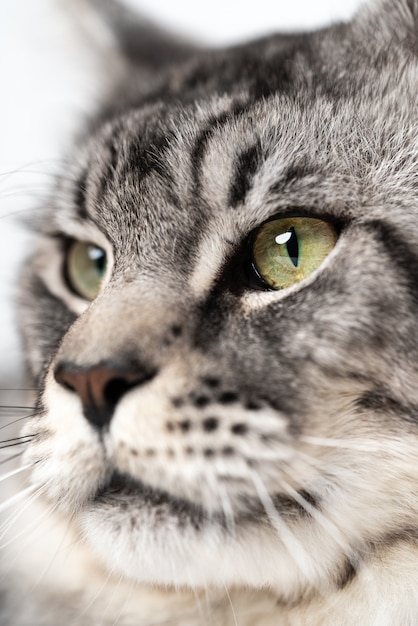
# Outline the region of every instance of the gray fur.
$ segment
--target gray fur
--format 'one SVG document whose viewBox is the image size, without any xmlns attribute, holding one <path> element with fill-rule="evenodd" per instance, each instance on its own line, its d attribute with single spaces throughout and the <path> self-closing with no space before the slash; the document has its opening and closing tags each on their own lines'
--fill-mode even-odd
<svg viewBox="0 0 418 626">
<path fill-rule="evenodd" d="M 76 145 L 71 167 L 63 175 L 39 224 L 40 246 L 23 270 L 20 313 L 30 375 L 40 386 L 37 414 L 23 432 L 34 435 L 24 459 L 32 465 L 30 482 L 42 491 L 36 513 L 52 506 L 47 528 L 63 527 L 62 535 L 74 538 L 68 549 L 30 558 L 27 571 L 18 556 L 0 611 L 2 625 L 25 626 L 35 614 L 38 626 L 64 623 L 147 625 L 155 624 L 334 625 L 412 626 L 418 622 L 418 392 L 418 346 L 417 319 L 418 294 L 417 161 L 418 7 L 415 0 L 386 0 L 367 5 L 353 21 L 313 33 L 277 36 L 227 50 L 209 51 L 179 43 L 178 56 L 164 55 L 157 76 L 134 42 L 131 20 L 126 40 L 123 20 L 116 23 L 122 49 L 130 55 L 123 78 Z M 319 271 L 287 291 L 266 291 L 249 278 L 247 239 L 265 220 L 290 213 L 335 220 L 341 232 L 336 246 Z M 84 419 L 80 396 L 57 383 L 56 367 L 64 362 L 79 371 L 117 361 L 153 375 L 120 397 L 108 429 L 99 432 Z M 90 240 L 107 250 L 112 263 L 100 295 L 89 305 L 69 290 L 61 271 L 68 238 Z M 40 570 L 45 571 L 41 584 L 32 590 Z M 8 547 L 3 562 L 13 558 Z"/>
</svg>

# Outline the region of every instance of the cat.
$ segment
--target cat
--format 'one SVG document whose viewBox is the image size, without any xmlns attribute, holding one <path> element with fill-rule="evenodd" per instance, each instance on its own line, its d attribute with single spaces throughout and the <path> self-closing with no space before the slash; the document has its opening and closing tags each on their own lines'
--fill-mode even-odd
<svg viewBox="0 0 418 626">
<path fill-rule="evenodd" d="M 134 14 L 111 2 L 96 2 L 118 39 L 123 64 L 109 96 L 80 134 L 70 161 L 34 226 L 40 241 L 22 269 L 19 312 L 29 379 L 39 388 L 34 412 L 16 441 L 23 449 L 22 466 L 5 477 L 9 498 L 3 504 L 0 623 L 5 626 L 107 625 L 342 626 L 416 626 L 418 619 L 418 17 L 418 0 L 379 0 L 365 5 L 352 20 L 312 32 L 272 36 L 224 50 L 201 49 L 143 24 Z"/>
</svg>

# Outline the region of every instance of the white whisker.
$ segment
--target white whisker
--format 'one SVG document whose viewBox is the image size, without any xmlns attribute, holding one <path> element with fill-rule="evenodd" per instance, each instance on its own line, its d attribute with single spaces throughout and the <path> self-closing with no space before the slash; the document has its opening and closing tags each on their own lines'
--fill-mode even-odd
<svg viewBox="0 0 418 626">
<path fill-rule="evenodd" d="M 10 455 L 10 453 L 2 452 L 0 452 L 0 465 L 6 464 L 7 463 L 22 456 L 24 453 L 24 451 L 20 451 L 20 452 Z"/>
<path fill-rule="evenodd" d="M 404 452 L 405 447 L 404 443 L 391 439 L 368 440 L 338 439 L 324 437 L 300 436 L 298 440 L 312 445 L 324 447 L 345 449 L 350 450 L 356 450 L 362 452 L 378 452 L 386 450 L 389 442 L 390 444 L 392 453 L 397 448 L 399 448 L 399 452 Z"/>
<path fill-rule="evenodd" d="M 8 531 L 15 522 L 28 507 L 40 496 L 43 491 L 43 488 L 38 488 L 31 496 L 31 497 L 20 506 L 16 512 L 9 517 L 0 527 L 0 541 L 4 538 Z M 31 491 L 33 493 L 34 487 L 30 487 Z M 23 492 L 27 492 L 29 490 L 23 490 Z M 27 493 L 24 495 L 28 495 Z"/>
<path fill-rule="evenodd" d="M 135 586 L 135 581 L 131 580 L 128 592 L 127 593 L 124 602 L 123 602 L 119 612 L 111 626 L 117 626 L 118 623 L 121 618 L 132 595 L 133 590 Z"/>
<path fill-rule="evenodd" d="M 192 592 L 194 596 L 194 600 L 197 611 L 199 615 L 199 623 L 204 623 L 205 615 L 207 615 L 207 607 L 210 606 L 210 591 L 206 579 L 203 584 L 203 589 L 200 591 L 196 589 L 194 584 L 192 578 L 189 578 L 189 587 Z M 205 576 L 205 575 L 201 567 L 200 570 L 200 578 L 205 579 Z"/>
<path fill-rule="evenodd" d="M 0 549 L 4 549 L 18 539 L 25 535 L 30 531 L 39 527 L 39 526 L 44 520 L 48 518 L 57 507 L 55 507 L 46 510 L 39 516 L 25 527 L 26 528 L 15 535 L 8 541 L 0 545 Z M 1 534 L 0 539 L 6 534 L 12 524 Z M 24 507 L 19 513 L 19 517 L 21 513 L 22 514 L 27 507 Z M 37 498 L 32 498 L 28 504 L 30 504 Z M 27 545 L 28 541 L 26 541 L 23 547 Z M 32 536 L 30 536 L 28 540 L 32 540 Z M 13 524 L 15 520 L 14 518 Z"/>
<path fill-rule="evenodd" d="M 102 626 L 102 624 L 105 624 L 107 615 L 108 615 L 109 611 L 113 604 L 114 599 L 119 589 L 124 576 L 120 575 L 117 583 L 114 585 L 108 601 L 105 606 L 104 610 L 101 616 L 100 621 L 97 626 Z"/>
<path fill-rule="evenodd" d="M 224 587 L 225 591 L 231 610 L 234 626 L 239 626 L 239 625 L 236 614 L 233 604 L 228 588 L 225 585 Z"/>
<path fill-rule="evenodd" d="M 0 476 L 0 482 L 4 481 L 28 469 L 32 467 L 32 464 L 28 464 L 8 472 L 7 473 Z"/>
<path fill-rule="evenodd" d="M 18 549 L 15 553 L 15 558 L 10 562 L 8 562 L 8 568 L 2 572 L 3 575 L 12 569 L 22 553 L 30 543 L 34 541 L 34 533 L 28 531 L 38 530 L 40 526 L 43 526 L 44 521 L 48 519 L 57 508 L 57 504 L 53 507 L 49 508 L 45 511 L 29 524 L 27 525 L 25 529 L 16 535 L 8 542 L 2 545 L 2 548 L 4 548 L 24 535 L 28 535 L 20 544 Z M 48 533 L 49 531 L 47 526 L 42 535 L 43 537 L 47 531 Z M 33 590 L 36 586 L 36 583 L 32 588 Z M 38 534 L 37 538 L 39 538 Z"/>
<path fill-rule="evenodd" d="M 207 493 L 206 498 L 208 502 L 205 509 L 209 510 L 213 509 L 213 494 L 217 493 L 220 503 L 222 511 L 225 517 L 226 526 L 233 537 L 235 530 L 235 525 L 234 512 L 225 486 L 211 473 L 207 478 L 207 484 L 206 489 Z"/>
<path fill-rule="evenodd" d="M 293 500 L 294 500 L 322 527 L 342 550 L 346 556 L 350 556 L 351 549 L 349 544 L 345 537 L 338 528 L 338 527 L 319 511 L 299 493 L 285 481 L 281 478 L 281 485 Z"/>
<path fill-rule="evenodd" d="M 39 577 L 32 587 L 34 589 L 41 584 L 43 580 L 58 556 L 63 550 L 65 540 L 68 535 L 69 528 L 74 516 L 71 516 L 67 522 L 62 538 L 53 555 L 41 573 Z M 57 504 L 47 510 L 47 514 L 46 518 L 51 517 L 58 507 Z M 44 514 L 38 519 L 43 522 L 45 515 Z"/>
<path fill-rule="evenodd" d="M 74 619 L 69 626 L 76 626 L 81 618 L 85 615 L 101 595 L 103 592 L 110 579 L 113 574 L 113 570 L 109 570 L 107 577 L 104 580 L 102 584 L 97 591 L 85 607 L 82 612 L 77 614 Z"/>
<path fill-rule="evenodd" d="M 235 536 L 235 519 L 233 507 L 226 489 L 224 485 L 218 483 L 217 488 L 222 508 L 222 511 L 225 517 L 226 526 L 231 536 Z"/>
<path fill-rule="evenodd" d="M 28 495 L 34 492 L 38 488 L 34 485 L 31 485 L 12 496 L 0 504 L 0 513 L 1 513 L 14 505 L 15 503 L 24 498 Z"/>
<path fill-rule="evenodd" d="M 290 555 L 299 567 L 302 572 L 306 573 L 311 579 L 315 579 L 316 571 L 311 557 L 300 542 L 290 530 L 288 526 L 279 514 L 264 484 L 256 472 L 253 469 L 250 474 L 261 503 L 271 523 L 276 531 L 279 538 Z M 309 568 L 309 572 L 307 573 L 307 568 Z"/>
<path fill-rule="evenodd" d="M 0 430 L 2 430 L 15 424 L 25 419 L 30 419 L 28 418 L 33 417 L 37 414 L 33 413 L 31 414 L 22 416 L 22 417 L 12 420 L 14 421 L 8 422 L 8 423 L 1 426 L 0 425 Z"/>
<path fill-rule="evenodd" d="M 9 457 L 15 454 L 20 454 L 20 455 L 24 454 L 24 452 L 23 450 L 17 453 L 15 450 L 13 450 L 11 455 L 11 451 L 8 449 L 0 449 L 0 458 L 7 457 Z"/>
</svg>

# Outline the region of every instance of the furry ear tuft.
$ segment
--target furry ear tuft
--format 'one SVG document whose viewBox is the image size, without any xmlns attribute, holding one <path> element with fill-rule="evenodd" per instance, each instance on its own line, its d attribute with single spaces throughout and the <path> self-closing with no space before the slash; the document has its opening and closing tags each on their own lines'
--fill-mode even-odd
<svg viewBox="0 0 418 626">
<path fill-rule="evenodd" d="M 367 29 L 368 33 L 362 32 L 365 38 L 370 37 L 377 42 L 380 41 L 380 46 L 400 45 L 407 48 L 418 55 L 418 0 L 375 0 L 366 4 L 358 14 L 356 22 Z"/>
</svg>

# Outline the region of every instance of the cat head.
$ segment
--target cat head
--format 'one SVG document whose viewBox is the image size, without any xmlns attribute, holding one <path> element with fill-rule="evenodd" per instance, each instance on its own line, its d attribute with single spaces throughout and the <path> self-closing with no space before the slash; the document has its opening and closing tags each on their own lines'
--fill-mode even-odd
<svg viewBox="0 0 418 626">
<path fill-rule="evenodd" d="M 52 503 L 73 517 L 81 534 L 110 568 L 136 580 L 168 585 L 269 585 L 288 600 L 314 589 L 344 585 L 369 552 L 408 529 L 418 509 L 409 496 L 415 489 L 418 463 L 417 324 L 418 283 L 417 170 L 418 138 L 416 91 L 418 73 L 417 2 L 398 1 L 367 6 L 353 21 L 311 33 L 277 36 L 225 50 L 201 50 L 155 37 L 160 56 L 147 59 L 131 19 L 115 24 L 129 60 L 113 95 L 87 127 L 39 222 L 40 246 L 24 268 L 21 315 L 29 368 L 40 385 L 38 414 L 28 426 L 33 437 L 26 459 L 35 465 L 31 476 Z"/>
</svg>

